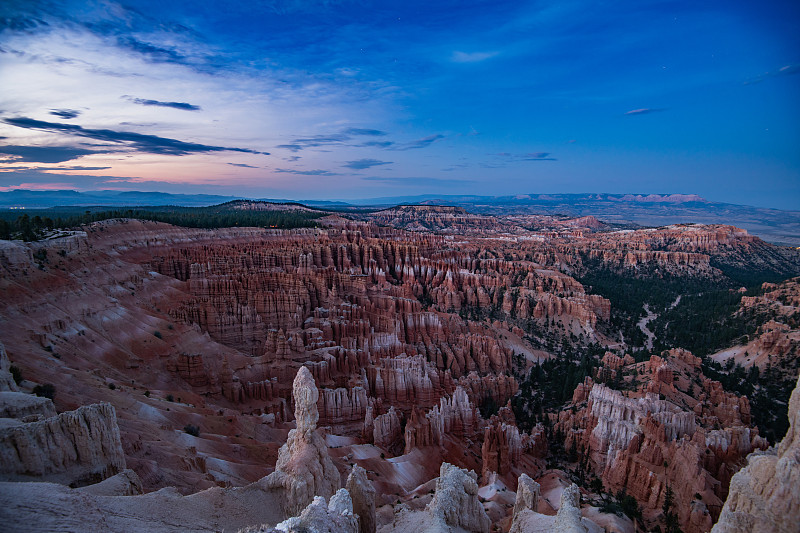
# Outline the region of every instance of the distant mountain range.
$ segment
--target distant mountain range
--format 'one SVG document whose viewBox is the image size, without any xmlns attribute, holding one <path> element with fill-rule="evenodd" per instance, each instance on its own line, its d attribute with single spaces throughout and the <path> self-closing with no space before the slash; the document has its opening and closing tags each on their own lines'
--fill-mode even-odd
<svg viewBox="0 0 800 533">
<path fill-rule="evenodd" d="M 444 195 L 422 195 L 334 201 L 302 200 L 298 202 L 319 208 L 382 207 L 403 204 L 437 204 L 460 206 L 471 212 L 485 214 L 559 214 L 573 216 L 593 215 L 604 221 L 614 223 L 632 223 L 648 226 L 659 226 L 677 223 L 731 224 L 745 229 L 769 242 L 800 247 L 800 211 L 789 211 L 709 201 L 699 196 L 691 194 L 593 194 L 523 194 L 511 196 Z M 0 209 L 18 208 L 37 209 L 61 206 L 100 206 L 115 207 L 173 205 L 196 207 L 212 205 L 246 197 L 199 194 L 176 194 L 156 192 L 102 190 L 85 192 L 69 190 L 40 191 L 24 190 L 0 191 Z M 291 199 L 258 199 L 273 202 L 299 201 Z"/>
</svg>

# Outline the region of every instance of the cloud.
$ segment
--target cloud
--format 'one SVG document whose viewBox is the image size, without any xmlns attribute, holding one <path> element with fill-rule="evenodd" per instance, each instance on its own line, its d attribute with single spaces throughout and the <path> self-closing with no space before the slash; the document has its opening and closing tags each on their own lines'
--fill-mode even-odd
<svg viewBox="0 0 800 533">
<path fill-rule="evenodd" d="M 398 185 L 431 186 L 461 185 L 466 184 L 473 183 L 473 180 L 453 179 L 425 178 L 426 177 L 408 177 L 404 178 L 398 177 L 363 177 L 362 179 L 366 181 L 372 181 L 381 182 Z"/>
<path fill-rule="evenodd" d="M 293 152 L 297 152 L 303 149 L 305 147 L 299 144 L 284 144 L 282 145 L 277 145 L 276 148 L 286 149 L 291 151 Z"/>
<path fill-rule="evenodd" d="M 181 63 L 185 63 L 186 57 L 172 50 L 141 41 L 133 37 L 117 37 L 117 46 L 121 48 L 130 50 L 135 52 L 154 62 Z"/>
<path fill-rule="evenodd" d="M 515 154 L 507 152 L 493 154 L 493 155 L 512 161 L 557 161 L 555 157 L 550 157 L 550 152 L 533 152 L 522 154 Z M 486 168 L 499 168 L 495 166 L 489 166 Z"/>
<path fill-rule="evenodd" d="M 524 155 L 521 160 L 526 161 L 556 161 L 557 159 L 551 157 L 547 157 L 551 154 L 548 152 L 536 152 L 534 153 L 529 153 Z"/>
<path fill-rule="evenodd" d="M 399 151 L 403 151 L 415 149 L 420 149 L 425 148 L 436 142 L 446 137 L 440 134 L 436 134 L 426 137 L 400 145 L 396 145 L 390 148 L 392 150 Z"/>
<path fill-rule="evenodd" d="M 359 160 L 349 161 L 343 166 L 351 169 L 358 170 L 362 170 L 370 168 L 376 166 L 392 164 L 394 162 L 388 161 L 380 161 L 380 160 L 364 158 Z"/>
<path fill-rule="evenodd" d="M 458 51 L 454 51 L 451 57 L 451 61 L 458 63 L 472 63 L 481 62 L 491 58 L 497 56 L 499 52 L 474 52 L 470 53 Z"/>
<path fill-rule="evenodd" d="M 350 128 L 343 130 L 343 133 L 347 135 L 375 136 L 384 136 L 388 134 L 384 131 L 373 129 L 353 128 Z"/>
<path fill-rule="evenodd" d="M 14 146 L 0 146 L 0 156 L 5 155 L 13 157 L 9 158 L 15 162 L 56 163 L 68 161 L 87 155 L 94 153 L 93 151 L 81 148 L 67 147 Z"/>
<path fill-rule="evenodd" d="M 66 183 L 62 182 L 56 183 L 51 182 L 49 183 L 19 183 L 15 185 L 4 186 L 0 186 L 0 191 L 6 192 L 18 189 L 29 190 L 60 190 L 71 189 L 75 186 L 71 183 Z"/>
<path fill-rule="evenodd" d="M 0 171 L 11 171 L 16 172 L 24 170 L 34 170 L 46 172 L 58 173 L 58 171 L 89 171 L 106 170 L 112 168 L 108 166 L 77 166 L 55 167 L 27 166 L 4 166 L 0 165 Z"/>
<path fill-rule="evenodd" d="M 7 124 L 22 128 L 39 130 L 90 138 L 95 140 L 123 144 L 140 152 L 167 155 L 187 155 L 191 153 L 203 153 L 225 151 L 230 151 L 268 155 L 268 153 L 242 148 L 214 146 L 188 142 L 152 135 L 104 129 L 85 129 L 79 125 L 52 123 L 24 117 L 1 119 Z"/>
<path fill-rule="evenodd" d="M 395 144 L 391 141 L 368 141 L 356 146 L 361 147 L 368 147 L 387 148 Z"/>
<path fill-rule="evenodd" d="M 626 112 L 625 115 L 638 115 L 647 114 L 665 111 L 665 108 L 642 108 L 638 109 L 634 109 Z"/>
<path fill-rule="evenodd" d="M 65 119 L 72 119 L 77 117 L 82 113 L 78 110 L 64 109 L 52 109 L 49 114 Z"/>
<path fill-rule="evenodd" d="M 769 72 L 748 80 L 743 83 L 746 85 L 757 84 L 769 78 L 789 75 L 800 74 L 800 63 L 786 65 L 775 71 Z"/>
<path fill-rule="evenodd" d="M 229 161 L 228 165 L 246 168 L 259 168 L 261 167 L 253 166 L 248 164 L 238 163 L 230 163 Z"/>
<path fill-rule="evenodd" d="M 280 173 L 289 173 L 298 175 L 313 176 L 338 176 L 342 174 L 320 169 L 304 171 L 305 170 L 281 169 L 280 168 L 275 170 L 275 172 Z"/>
<path fill-rule="evenodd" d="M 276 147 L 296 152 L 309 148 L 333 145 L 347 145 L 348 142 L 353 140 L 353 136 L 384 136 L 388 134 L 383 131 L 375 129 L 357 128 L 348 128 L 337 133 L 316 135 L 308 137 L 296 138 L 290 143 L 279 145 Z M 359 147 L 368 146 L 386 147 L 394 144 L 390 141 L 370 141 L 362 144 L 354 145 Z"/>
<path fill-rule="evenodd" d="M 148 106 L 154 106 L 174 108 L 176 109 L 192 111 L 197 111 L 202 110 L 200 106 L 195 105 L 183 102 L 169 102 L 138 98 L 135 98 L 125 95 L 121 98 L 125 98 L 136 104 Z"/>
</svg>

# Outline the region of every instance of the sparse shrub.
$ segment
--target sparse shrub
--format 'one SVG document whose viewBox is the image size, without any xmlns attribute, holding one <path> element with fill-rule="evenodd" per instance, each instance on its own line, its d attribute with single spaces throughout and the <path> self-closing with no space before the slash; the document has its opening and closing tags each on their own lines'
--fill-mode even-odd
<svg viewBox="0 0 800 533">
<path fill-rule="evenodd" d="M 167 326 L 168 330 L 173 330 L 174 328 L 175 327 L 171 324 L 170 324 Z"/>
<path fill-rule="evenodd" d="M 13 378 L 15 383 L 18 385 L 23 381 L 21 370 L 17 367 L 13 365 L 11 365 L 9 370 Z"/>
<path fill-rule="evenodd" d="M 198 437 L 200 432 L 199 427 L 191 424 L 188 424 L 183 428 L 186 433 L 196 437 Z"/>
<path fill-rule="evenodd" d="M 114 390 L 116 389 L 116 385 L 114 383 L 110 383 L 109 382 L 108 387 L 110 390 Z"/>
<path fill-rule="evenodd" d="M 157 330 L 152 334 L 156 337 L 156 338 L 161 339 L 163 338 L 161 332 Z"/>
<path fill-rule="evenodd" d="M 168 394 L 166 397 L 166 400 L 169 402 L 174 402 L 174 396 L 172 394 Z"/>
<path fill-rule="evenodd" d="M 149 390 L 146 390 L 144 393 L 145 396 L 149 398 L 151 393 L 150 392 Z"/>
<path fill-rule="evenodd" d="M 44 384 L 42 385 L 37 385 L 33 388 L 33 392 L 36 396 L 49 398 L 49 399 L 53 400 L 55 395 L 55 386 L 52 384 Z"/>
</svg>

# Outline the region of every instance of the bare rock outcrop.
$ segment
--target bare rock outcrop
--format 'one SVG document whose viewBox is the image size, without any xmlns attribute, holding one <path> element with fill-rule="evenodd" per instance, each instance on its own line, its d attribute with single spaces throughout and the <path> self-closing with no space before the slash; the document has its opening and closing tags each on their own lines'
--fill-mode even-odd
<svg viewBox="0 0 800 533">
<path fill-rule="evenodd" d="M 581 516 L 580 499 L 580 492 L 577 485 L 573 484 L 565 488 L 561 495 L 560 506 L 556 516 L 540 514 L 536 510 L 536 505 L 538 501 L 539 485 L 524 474 L 520 477 L 512 524 L 509 533 L 586 533 L 590 531 L 602 531 L 594 522 Z"/>
<path fill-rule="evenodd" d="M 138 475 L 132 469 L 127 469 L 98 483 L 80 488 L 79 491 L 97 496 L 132 496 L 144 493 L 142 482 Z"/>
<path fill-rule="evenodd" d="M 471 532 L 488 532 L 490 527 L 490 521 L 478 497 L 477 475 L 473 472 L 462 469 L 448 463 L 442 463 L 440 470 L 440 475 L 436 482 L 436 487 L 433 499 L 425 509 L 436 521 Z"/>
<path fill-rule="evenodd" d="M 358 515 L 359 533 L 375 533 L 376 529 L 375 498 L 375 490 L 367 476 L 366 470 L 358 465 L 354 465 L 348 477 L 346 484 L 346 488 L 352 500 L 352 512 Z"/>
<path fill-rule="evenodd" d="M 538 503 L 540 496 L 540 485 L 527 475 L 523 473 L 518 480 L 518 485 L 514 508 L 515 515 L 525 509 L 536 511 L 538 507 Z"/>
<path fill-rule="evenodd" d="M 280 449 L 275 471 L 264 480 L 268 487 L 283 488 L 285 492 L 283 509 L 287 517 L 297 515 L 317 496 L 331 498 L 340 485 L 340 476 L 328 453 L 327 445 L 316 430 L 319 415 L 317 407 L 319 393 L 312 376 L 307 367 L 300 367 L 293 383 L 293 394 L 295 406 L 296 429 L 291 430 L 286 442 Z"/>
<path fill-rule="evenodd" d="M 299 516 L 290 518 L 278 524 L 274 530 L 289 533 L 303 533 L 308 532 L 331 533 L 359 533 L 359 525 L 357 517 L 353 514 L 353 503 L 347 489 L 339 489 L 327 504 L 324 498 L 318 496 L 301 512 Z M 245 532 L 262 531 L 258 530 L 246 529 Z"/>
<path fill-rule="evenodd" d="M 536 513 L 538 508 L 538 503 L 540 496 L 540 485 L 527 475 L 523 473 L 518 480 L 517 492 L 514 506 L 512 523 L 510 532 L 516 532 L 521 533 L 525 531 L 522 525 L 526 520 L 526 515 Z"/>
<path fill-rule="evenodd" d="M 563 490 L 561 497 L 560 506 L 553 527 L 554 533 L 583 533 L 588 531 L 585 525 L 582 523 L 580 505 L 580 492 L 577 485 L 573 484 Z"/>
<path fill-rule="evenodd" d="M 5 349 L 5 347 L 0 341 L 0 391 L 8 391 L 15 392 L 19 390 L 10 371 L 11 364 Z"/>
<path fill-rule="evenodd" d="M 53 417 L 57 415 L 53 402 L 48 398 L 36 396 L 20 392 L 0 391 L 0 419 L 15 419 L 19 423 L 42 420 Z"/>
<path fill-rule="evenodd" d="M 789 403 L 789 415 L 790 427 L 786 435 L 776 449 L 751 454 L 748 458 L 748 465 L 732 477 L 730 491 L 717 523 L 711 533 L 736 533 L 770 531 L 781 533 L 797 533 L 800 529 L 800 377 L 798 381 Z"/>
<path fill-rule="evenodd" d="M 126 468 L 126 464 L 114 407 L 106 403 L 86 406 L 40 421 L 0 428 L 0 479 L 7 481 L 53 481 L 68 485 L 79 486 L 97 482 L 120 472 Z"/>
</svg>

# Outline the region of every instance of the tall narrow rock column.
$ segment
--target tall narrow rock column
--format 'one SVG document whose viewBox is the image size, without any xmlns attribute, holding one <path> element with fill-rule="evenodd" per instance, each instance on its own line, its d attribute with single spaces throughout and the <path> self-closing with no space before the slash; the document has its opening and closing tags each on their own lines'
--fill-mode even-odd
<svg viewBox="0 0 800 533">
<path fill-rule="evenodd" d="M 291 430 L 285 443 L 280 449 L 275 471 L 266 478 L 267 486 L 285 489 L 283 510 L 286 517 L 298 515 L 317 495 L 329 500 L 341 485 L 339 473 L 329 456 L 327 446 L 316 430 L 319 415 L 317 407 L 319 393 L 312 375 L 306 367 L 300 367 L 293 383 L 293 394 L 295 406 L 296 429 Z"/>
</svg>

